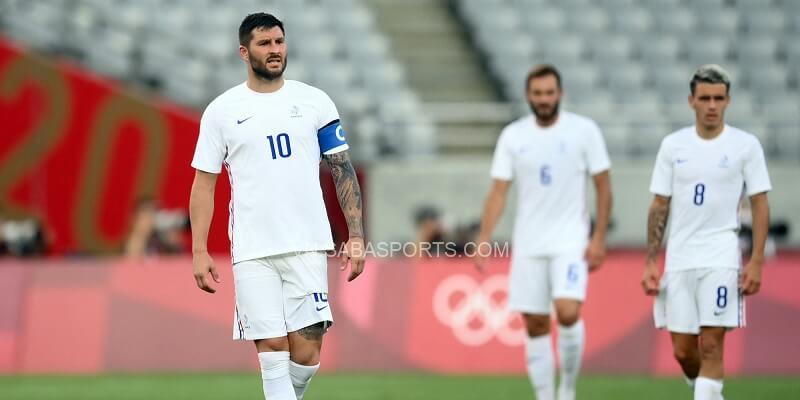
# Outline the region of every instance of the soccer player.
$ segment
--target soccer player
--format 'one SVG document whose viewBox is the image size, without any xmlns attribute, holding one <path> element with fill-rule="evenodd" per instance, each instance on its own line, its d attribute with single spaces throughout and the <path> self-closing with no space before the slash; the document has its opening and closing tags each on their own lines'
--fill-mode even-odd
<svg viewBox="0 0 800 400">
<path fill-rule="evenodd" d="M 722 399 L 723 359 L 724 336 L 727 330 L 744 326 L 744 304 L 742 296 L 755 294 L 759 291 L 769 215 L 767 193 L 771 187 L 762 147 L 754 135 L 725 124 L 724 115 L 730 100 L 730 80 L 727 72 L 717 65 L 706 65 L 697 70 L 691 80 L 688 100 L 695 113 L 695 125 L 677 131 L 663 138 L 655 163 L 650 190 L 654 195 L 648 218 L 648 251 L 642 283 L 646 295 L 657 295 L 654 306 L 655 326 L 669 330 L 675 355 L 697 400 Z M 745 192 L 752 204 L 753 246 L 750 260 L 742 271 L 737 235 L 739 224 L 737 216 L 741 200 Z M 671 219 L 664 275 L 659 279 L 657 256 L 668 219 Z"/>
<path fill-rule="evenodd" d="M 236 308 L 233 329 L 234 340 L 254 340 L 260 363 L 265 397 L 274 400 L 302 399 L 309 382 L 318 368 L 323 335 L 333 322 L 328 294 L 326 251 L 334 248 L 319 179 L 319 164 L 323 158 L 331 168 L 339 200 L 349 228 L 349 239 L 344 247 L 341 269 L 350 264 L 349 280 L 355 279 L 363 271 L 364 251 L 360 189 L 348 153 L 348 147 L 335 105 L 323 91 L 300 82 L 283 79 L 287 63 L 287 50 L 282 22 L 270 14 L 258 13 L 246 16 L 239 28 L 240 56 L 247 66 L 247 80 L 223 93 L 209 104 L 201 118 L 200 131 L 192 165 L 197 170 L 190 197 L 194 275 L 199 288 L 214 294 L 213 282 L 220 282 L 219 274 L 206 248 L 208 232 L 213 212 L 214 186 L 222 164 L 226 166 L 232 190 L 228 231 L 231 243 Z"/>
<path fill-rule="evenodd" d="M 605 240 L 611 208 L 610 163 L 601 131 L 592 119 L 558 109 L 562 95 L 561 77 L 554 66 L 541 65 L 531 69 L 526 82 L 526 96 L 533 114 L 516 120 L 504 128 L 496 146 L 491 172 L 493 182 L 486 201 L 477 242 L 484 249 L 502 213 L 511 181 L 516 180 L 518 187 L 518 198 L 509 281 L 509 308 L 522 313 L 528 335 L 526 346 L 528 372 L 538 400 L 553 400 L 555 396 L 555 366 L 550 334 L 551 302 L 554 306 L 559 327 L 558 342 L 560 361 L 559 400 L 574 399 L 584 343 L 584 326 L 580 316 L 581 306 L 585 298 L 589 271 L 600 268 L 605 256 Z M 592 177 L 595 186 L 597 215 L 593 234 L 589 240 L 590 227 L 586 195 L 587 177 Z M 479 255 L 475 260 L 479 269 L 483 268 L 485 258 Z"/>
</svg>

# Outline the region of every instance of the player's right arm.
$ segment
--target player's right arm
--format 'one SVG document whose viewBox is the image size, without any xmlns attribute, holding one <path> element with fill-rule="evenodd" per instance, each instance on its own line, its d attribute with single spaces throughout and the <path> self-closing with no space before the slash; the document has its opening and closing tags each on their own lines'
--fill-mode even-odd
<svg viewBox="0 0 800 400">
<path fill-rule="evenodd" d="M 642 280 L 642 285 L 646 295 L 656 295 L 659 291 L 659 274 L 657 262 L 659 250 L 660 250 L 669 215 L 670 207 L 670 197 L 655 195 L 649 209 L 647 229 L 647 255 L 645 269 Z"/>
<path fill-rule="evenodd" d="M 473 260 L 478 270 L 483 271 L 487 256 L 485 251 L 506 204 L 507 194 L 514 175 L 514 153 L 512 149 L 512 132 L 507 126 L 500 135 L 494 152 L 491 169 L 492 184 L 486 199 L 482 216 L 480 230 L 476 240 L 476 246 Z"/>
<path fill-rule="evenodd" d="M 641 283 L 646 295 L 657 295 L 659 291 L 659 272 L 657 262 L 669 215 L 672 190 L 672 183 L 673 169 L 671 156 L 670 135 L 662 141 L 657 155 L 650 186 L 650 191 L 655 195 L 649 209 L 647 227 L 647 254 L 644 272 Z"/>
<path fill-rule="evenodd" d="M 189 210 L 192 235 L 193 270 L 194 277 L 199 288 L 210 293 L 215 293 L 216 289 L 210 285 L 209 274 L 215 282 L 220 283 L 219 275 L 207 249 L 207 240 L 214 209 L 214 193 L 216 181 L 218 174 L 196 170 L 195 176 L 190 195 Z"/>
<path fill-rule="evenodd" d="M 206 109 L 201 118 L 199 134 L 194 156 L 191 165 L 196 171 L 191 190 L 189 205 L 190 220 L 192 235 L 193 271 L 194 277 L 199 288 L 209 293 L 213 293 L 217 290 L 210 285 L 209 274 L 215 282 L 220 282 L 219 276 L 207 249 L 207 239 L 214 208 L 214 191 L 217 177 L 220 172 L 227 150 L 220 126 L 217 100 L 214 100 Z"/>
<path fill-rule="evenodd" d="M 476 242 L 475 256 L 473 259 L 476 266 L 479 270 L 483 270 L 486 260 L 485 253 L 478 250 L 486 247 L 503 212 L 506 203 L 508 191 L 512 181 L 499 179 L 493 179 L 492 184 L 486 199 L 482 216 L 480 230 Z"/>
</svg>

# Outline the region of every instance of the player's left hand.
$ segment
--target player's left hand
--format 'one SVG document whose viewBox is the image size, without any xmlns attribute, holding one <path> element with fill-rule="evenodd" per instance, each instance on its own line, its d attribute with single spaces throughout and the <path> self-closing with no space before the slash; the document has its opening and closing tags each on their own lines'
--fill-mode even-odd
<svg viewBox="0 0 800 400">
<path fill-rule="evenodd" d="M 744 295 L 752 295 L 757 293 L 760 289 L 761 282 L 762 262 L 756 260 L 752 260 L 744 267 L 739 284 L 740 289 Z"/>
<path fill-rule="evenodd" d="M 585 253 L 585 258 L 587 262 L 589 271 L 592 272 L 600 268 L 604 261 L 606 253 L 605 243 L 602 241 L 594 239 L 590 241 Z"/>
<path fill-rule="evenodd" d="M 365 248 L 363 238 L 359 237 L 351 237 L 344 246 L 340 268 L 343 272 L 347 267 L 348 261 L 350 264 L 350 273 L 348 277 L 348 282 L 352 281 L 358 277 L 364 270 L 365 258 Z"/>
</svg>

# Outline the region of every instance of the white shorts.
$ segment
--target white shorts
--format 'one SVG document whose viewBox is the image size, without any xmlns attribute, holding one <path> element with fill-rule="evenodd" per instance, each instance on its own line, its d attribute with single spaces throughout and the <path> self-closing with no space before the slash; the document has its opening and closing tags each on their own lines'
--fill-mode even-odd
<svg viewBox="0 0 800 400">
<path fill-rule="evenodd" d="M 233 328 L 233 340 L 252 340 L 287 336 L 287 332 L 292 332 L 323 321 L 333 322 L 330 304 L 328 300 L 327 257 L 325 252 L 297 252 L 239 262 L 233 265 L 235 296 L 236 303 Z"/>
<path fill-rule="evenodd" d="M 549 257 L 534 257 L 512 254 L 509 282 L 509 308 L 515 311 L 533 314 L 550 314 L 552 299 L 574 299 L 582 302 L 585 298 L 588 280 L 588 267 L 582 251 Z"/>
<path fill-rule="evenodd" d="M 666 272 L 660 282 L 660 292 L 654 303 L 654 318 L 656 327 L 660 329 L 665 328 L 671 332 L 691 334 L 699 334 L 701 326 L 734 328 L 745 326 L 744 300 L 738 287 L 739 269 L 700 268 L 696 269 Z"/>
</svg>

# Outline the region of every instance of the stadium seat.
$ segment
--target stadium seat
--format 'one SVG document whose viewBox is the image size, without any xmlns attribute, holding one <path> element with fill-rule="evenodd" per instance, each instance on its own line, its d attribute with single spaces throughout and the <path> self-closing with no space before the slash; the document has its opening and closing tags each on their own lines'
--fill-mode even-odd
<svg viewBox="0 0 800 400">
<path fill-rule="evenodd" d="M 546 35 L 560 34 L 564 31 L 566 24 L 566 16 L 561 10 L 553 8 L 544 8 L 532 13 L 526 13 L 525 10 L 519 10 L 522 27 L 524 30 L 535 35 L 543 34 Z"/>
<path fill-rule="evenodd" d="M 763 144 L 768 154 L 774 157 L 780 157 L 797 160 L 800 149 L 800 125 L 796 124 L 770 124 L 768 128 L 767 143 Z"/>
<path fill-rule="evenodd" d="M 604 65 L 604 76 L 606 77 L 609 87 L 615 95 L 622 97 L 626 97 L 640 92 L 644 84 L 647 74 L 646 70 L 640 64 L 621 62 L 616 64 L 608 64 Z"/>
<path fill-rule="evenodd" d="M 651 65 L 648 69 L 648 74 L 652 79 L 654 89 L 665 103 L 673 102 L 679 102 L 685 99 L 689 92 L 689 84 L 693 70 L 689 65 L 678 63 L 672 64 L 664 64 L 655 68 Z"/>
<path fill-rule="evenodd" d="M 685 39 L 685 46 L 687 50 L 688 60 L 690 64 L 697 66 L 714 63 L 722 65 L 726 65 L 731 55 L 729 39 L 724 36 L 707 36 L 700 39 Z"/>
<path fill-rule="evenodd" d="M 558 65 L 563 65 L 572 62 L 577 62 L 582 59 L 586 52 L 585 42 L 583 38 L 577 35 L 544 35 L 536 36 L 539 45 L 541 49 L 541 54 L 543 62 L 549 62 Z"/>
<path fill-rule="evenodd" d="M 746 75 L 746 81 L 748 86 L 757 93 L 772 93 L 776 92 L 780 93 L 786 91 L 788 84 L 788 71 L 782 66 L 775 64 L 769 64 L 767 65 L 753 65 L 745 71 Z"/>
<path fill-rule="evenodd" d="M 779 10 L 767 8 L 769 9 L 755 9 L 742 13 L 744 26 L 749 34 L 764 34 L 773 35 L 781 33 L 784 29 L 786 22 L 786 16 Z"/>
<path fill-rule="evenodd" d="M 567 29 L 573 32 L 579 32 L 585 35 L 592 35 L 604 32 L 609 29 L 611 24 L 610 19 L 605 11 L 593 7 L 585 4 L 580 4 L 580 9 L 574 13 L 569 13 L 570 17 L 567 20 Z"/>
<path fill-rule="evenodd" d="M 664 10 L 660 10 L 655 16 L 654 24 L 657 31 L 663 34 L 680 37 L 695 32 L 697 18 L 692 12 L 685 8 L 680 7 Z"/>
<path fill-rule="evenodd" d="M 737 35 L 741 27 L 741 21 L 740 14 L 733 10 L 727 9 L 719 9 L 714 12 L 714 18 L 698 18 L 696 25 L 697 32 L 701 33 L 701 37 L 707 34 L 718 35 L 729 37 Z M 691 34 L 692 31 L 686 31 L 687 34 Z"/>
<path fill-rule="evenodd" d="M 632 58 L 634 54 L 634 43 L 632 37 L 625 35 L 614 34 L 610 35 L 595 35 L 590 42 L 590 51 L 593 61 L 601 63 L 620 63 Z"/>
<path fill-rule="evenodd" d="M 600 126 L 606 142 L 607 149 L 612 156 L 613 154 L 615 159 L 623 158 L 632 153 L 629 143 L 631 142 L 629 129 L 627 124 L 621 123 L 612 123 Z"/>
<path fill-rule="evenodd" d="M 651 30 L 655 24 L 652 16 L 647 9 L 631 6 L 613 10 L 612 18 L 612 29 L 617 32 L 627 35 L 637 35 Z"/>
<path fill-rule="evenodd" d="M 737 41 L 736 46 L 736 52 L 738 61 L 745 65 L 756 63 L 760 64 L 767 60 L 776 60 L 778 53 L 778 42 L 774 36 L 761 34 L 756 36 L 752 35 Z"/>
<path fill-rule="evenodd" d="M 558 67 L 563 76 L 562 79 L 565 92 L 572 98 L 577 98 L 592 97 L 594 91 L 596 90 L 601 77 L 599 72 L 595 67 L 590 64 L 570 64 Z"/>
<path fill-rule="evenodd" d="M 641 56 L 642 61 L 651 68 L 675 62 L 682 57 L 682 45 L 680 40 L 673 36 L 666 36 L 660 33 L 652 33 L 654 34 L 643 35 L 636 38 L 637 42 L 638 52 Z"/>
</svg>

